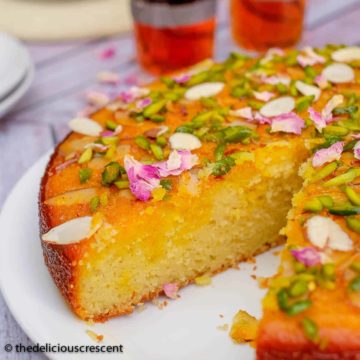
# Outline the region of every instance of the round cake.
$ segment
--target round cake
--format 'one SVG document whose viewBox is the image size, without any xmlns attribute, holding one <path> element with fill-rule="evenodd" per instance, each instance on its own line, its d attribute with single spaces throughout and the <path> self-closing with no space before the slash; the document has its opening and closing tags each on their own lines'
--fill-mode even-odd
<svg viewBox="0 0 360 360">
<path fill-rule="evenodd" d="M 359 191 L 360 161 L 359 81 L 360 47 L 328 46 L 321 49 L 288 50 L 272 49 L 259 59 L 233 53 L 222 63 L 205 62 L 176 75 L 164 77 L 147 86 L 131 88 L 89 118 L 74 118 L 69 123 L 72 133 L 55 149 L 41 184 L 40 199 L 41 238 L 45 261 L 56 284 L 73 311 L 82 319 L 98 321 L 132 312 L 136 306 L 163 293 L 171 298 L 176 298 L 178 289 L 198 278 L 216 273 L 286 241 L 278 274 L 265 282 L 270 291 L 263 301 L 264 314 L 259 326 L 256 342 L 258 359 L 360 359 L 360 258 L 359 254 L 360 212 L 360 195 Z M 233 335 L 241 338 L 240 325 Z"/>
</svg>

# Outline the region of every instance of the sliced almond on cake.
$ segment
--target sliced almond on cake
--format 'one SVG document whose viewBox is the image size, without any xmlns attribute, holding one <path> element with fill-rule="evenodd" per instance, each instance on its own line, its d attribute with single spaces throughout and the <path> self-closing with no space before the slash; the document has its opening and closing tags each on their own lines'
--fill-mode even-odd
<svg viewBox="0 0 360 360">
<path fill-rule="evenodd" d="M 100 136 L 100 135 L 103 130 L 103 129 L 100 124 L 99 124 L 93 120 L 88 118 L 74 118 L 68 124 L 72 131 L 83 135 L 95 137 Z"/>
<path fill-rule="evenodd" d="M 198 100 L 203 97 L 209 97 L 214 96 L 221 92 L 224 88 L 225 84 L 221 82 L 208 82 L 197 85 L 196 85 L 188 89 L 185 94 L 185 98 L 188 100 Z"/>
<path fill-rule="evenodd" d="M 295 102 L 294 98 L 289 96 L 284 96 L 286 97 L 281 97 L 268 102 L 260 109 L 260 113 L 262 116 L 269 117 L 273 117 L 281 115 L 286 113 L 290 113 L 295 107 Z"/>
<path fill-rule="evenodd" d="M 176 133 L 171 136 L 170 135 L 169 141 L 172 149 L 179 150 L 192 150 L 200 148 L 202 145 L 201 141 L 195 136 L 191 134 L 185 133 Z"/>
<path fill-rule="evenodd" d="M 100 223 L 97 224 L 96 229 L 92 226 L 92 221 L 93 217 L 88 216 L 73 219 L 55 227 L 45 234 L 42 235 L 42 240 L 48 242 L 55 243 L 61 245 L 72 244 L 88 238 L 94 234 L 100 226 Z"/>
<path fill-rule="evenodd" d="M 317 86 L 311 85 L 299 80 L 295 82 L 295 86 L 298 91 L 303 95 L 307 96 L 311 96 L 313 95 L 315 97 L 314 100 L 317 101 L 321 94 L 321 91 Z"/>
<path fill-rule="evenodd" d="M 331 57 L 334 61 L 341 62 L 349 62 L 356 61 L 360 60 L 360 47 L 358 46 L 354 46 L 352 47 L 348 47 L 340 49 L 332 53 Z"/>
<path fill-rule="evenodd" d="M 317 247 L 322 249 L 327 246 L 333 250 L 345 251 L 349 251 L 353 249 L 353 242 L 346 232 L 343 231 L 339 224 L 338 224 L 330 218 L 316 215 L 312 217 L 306 222 L 307 234 L 310 242 Z"/>
<path fill-rule="evenodd" d="M 326 79 L 327 80 L 333 83 L 345 83 L 353 81 L 355 77 L 355 75 L 354 71 L 349 65 L 341 63 L 335 63 L 328 66 L 323 70 L 322 74 Z"/>
</svg>

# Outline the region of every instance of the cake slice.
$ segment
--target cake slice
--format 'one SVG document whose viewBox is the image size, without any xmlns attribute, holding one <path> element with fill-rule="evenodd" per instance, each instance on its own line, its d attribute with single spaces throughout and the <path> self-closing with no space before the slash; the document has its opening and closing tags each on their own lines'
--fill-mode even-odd
<svg viewBox="0 0 360 360">
<path fill-rule="evenodd" d="M 282 260 L 279 272 L 270 282 L 270 290 L 263 301 L 264 313 L 260 326 L 257 341 L 258 359 L 360 359 L 360 259 L 359 255 L 360 235 L 360 220 L 358 216 L 360 208 L 360 194 L 358 188 L 360 169 L 357 152 L 354 148 L 354 140 L 350 136 L 344 143 L 336 144 L 329 148 L 317 151 L 312 159 L 302 169 L 305 181 L 303 189 L 293 198 L 294 208 L 290 213 L 285 231 L 287 243 L 282 253 Z M 320 167 L 314 167 L 318 158 L 325 160 L 327 156 L 331 157 Z"/>
</svg>

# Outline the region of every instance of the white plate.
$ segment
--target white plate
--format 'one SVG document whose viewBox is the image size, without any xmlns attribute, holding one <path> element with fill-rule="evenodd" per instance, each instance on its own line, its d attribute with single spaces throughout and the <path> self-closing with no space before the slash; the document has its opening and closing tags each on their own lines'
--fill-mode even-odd
<svg viewBox="0 0 360 360">
<path fill-rule="evenodd" d="M 25 94 L 29 88 L 33 81 L 34 77 L 34 68 L 33 64 L 30 64 L 27 72 L 23 80 L 19 85 L 19 86 L 12 90 L 12 92 L 8 94 L 5 98 L 1 99 L 0 104 L 0 119 L 13 108 L 16 104 Z"/>
<path fill-rule="evenodd" d="M 0 100 L 11 91 L 23 80 L 30 64 L 30 59 L 26 49 L 18 40 L 6 33 L 0 33 L 0 80 L 1 78 L 0 87 Z"/>
<path fill-rule="evenodd" d="M 251 278 L 253 264 L 240 264 L 241 270 L 229 270 L 214 277 L 211 286 L 202 287 L 191 285 L 180 291 L 181 299 L 174 301 L 170 300 L 168 306 L 161 310 L 152 304 L 147 304 L 142 312 L 136 312 L 132 315 L 113 319 L 103 324 L 89 325 L 76 318 L 69 310 L 52 281 L 44 264 L 38 233 L 38 211 L 37 206 L 39 183 L 49 156 L 47 154 L 37 162 L 16 185 L 4 206 L 0 220 L 0 228 L 2 232 L 0 239 L 0 282 L 3 295 L 11 311 L 20 325 L 35 343 L 57 345 L 96 345 L 85 332 L 87 328 L 105 336 L 102 344 L 124 345 L 124 354 L 108 355 L 106 359 L 149 360 L 216 360 L 220 359 L 233 360 L 249 360 L 254 358 L 254 350 L 248 346 L 234 345 L 227 333 L 216 328 L 226 323 L 230 325 L 233 316 L 239 309 L 243 309 L 256 316 L 260 316 L 261 308 L 260 304 L 264 291 L 259 289 L 256 281 Z M 255 273 L 260 276 L 269 276 L 273 274 L 278 264 L 278 258 L 271 251 L 257 258 L 258 269 Z M 93 359 L 104 358 L 100 355 L 78 355 L 77 354 L 47 354 L 52 359 Z"/>
</svg>

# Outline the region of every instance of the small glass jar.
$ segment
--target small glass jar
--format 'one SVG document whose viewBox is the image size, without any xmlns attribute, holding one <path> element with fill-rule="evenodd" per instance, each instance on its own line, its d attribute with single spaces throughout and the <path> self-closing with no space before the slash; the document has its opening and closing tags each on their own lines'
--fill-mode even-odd
<svg viewBox="0 0 360 360">
<path fill-rule="evenodd" d="M 305 4 L 305 0 L 231 0 L 231 11 L 232 31 L 234 40 L 242 47 L 249 50 L 264 51 L 272 47 L 289 47 L 295 45 L 299 40 L 302 33 Z"/>
<path fill-rule="evenodd" d="M 216 0 L 132 0 L 131 5 L 134 22 L 138 61 L 144 69 L 153 74 L 162 74 L 172 72 L 182 68 L 190 66 L 213 56 L 214 41 Z"/>
</svg>

